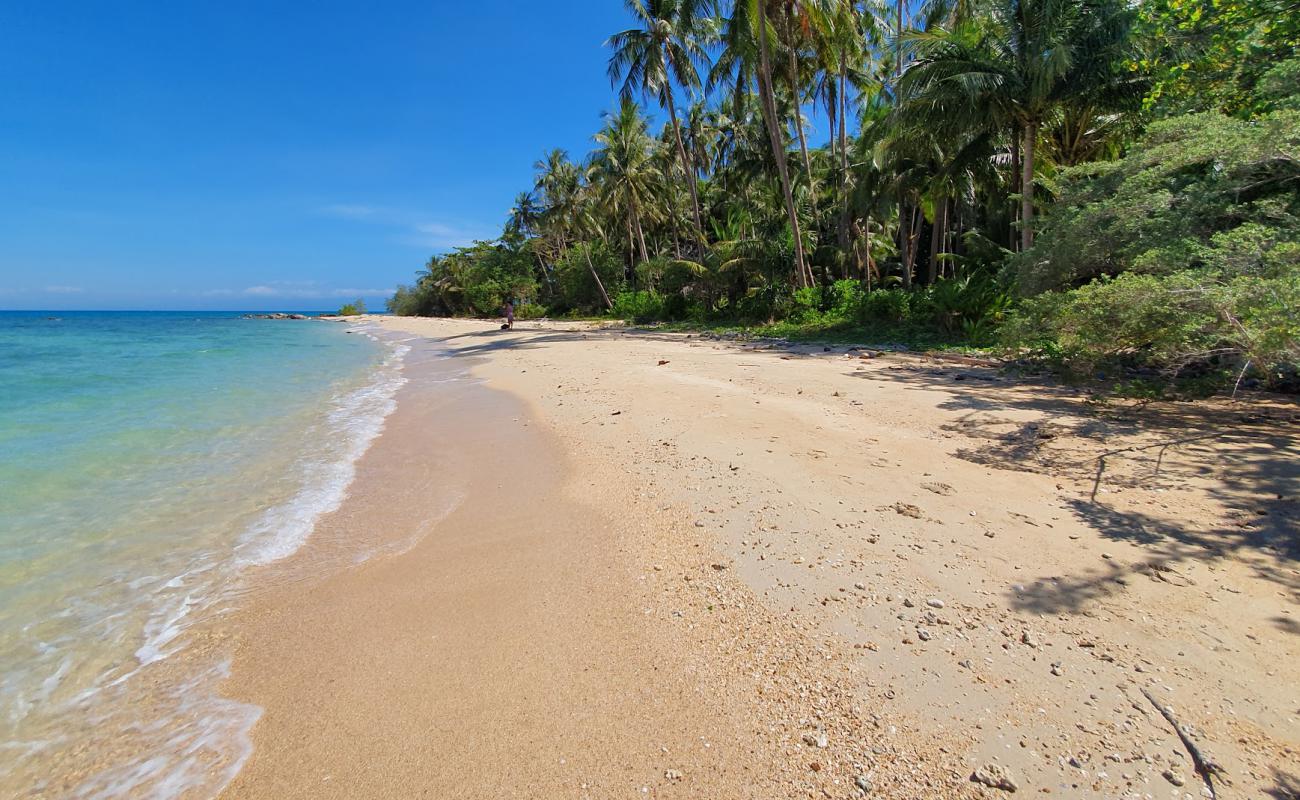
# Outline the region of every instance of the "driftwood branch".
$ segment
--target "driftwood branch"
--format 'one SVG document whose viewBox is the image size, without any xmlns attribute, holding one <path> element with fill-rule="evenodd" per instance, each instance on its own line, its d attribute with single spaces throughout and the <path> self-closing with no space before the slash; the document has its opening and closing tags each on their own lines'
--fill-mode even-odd
<svg viewBox="0 0 1300 800">
<path fill-rule="evenodd" d="M 1227 772 L 1211 758 L 1204 754 L 1197 746 L 1184 726 L 1177 720 L 1169 706 L 1163 705 L 1145 688 L 1141 688 L 1141 692 L 1160 713 L 1173 728 L 1185 748 L 1191 756 L 1196 771 L 1201 777 L 1209 790 L 1211 798 L 1218 798 L 1212 780 L 1214 776 L 1223 777 Z"/>
</svg>

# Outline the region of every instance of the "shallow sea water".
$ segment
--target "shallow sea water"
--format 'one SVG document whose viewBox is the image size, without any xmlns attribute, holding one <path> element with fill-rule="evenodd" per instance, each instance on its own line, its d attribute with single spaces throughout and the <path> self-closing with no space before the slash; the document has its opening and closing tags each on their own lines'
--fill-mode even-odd
<svg viewBox="0 0 1300 800">
<path fill-rule="evenodd" d="M 245 320 L 235 313 L 0 312 L 0 765 L 0 797 L 202 797 L 214 795 L 238 770 L 249 751 L 247 734 L 260 710 L 221 698 L 214 689 L 228 667 L 228 655 L 197 640 L 194 633 L 238 604 L 251 572 L 293 554 L 310 536 L 315 520 L 341 504 L 359 459 L 393 410 L 406 346 L 338 322 Z"/>
</svg>

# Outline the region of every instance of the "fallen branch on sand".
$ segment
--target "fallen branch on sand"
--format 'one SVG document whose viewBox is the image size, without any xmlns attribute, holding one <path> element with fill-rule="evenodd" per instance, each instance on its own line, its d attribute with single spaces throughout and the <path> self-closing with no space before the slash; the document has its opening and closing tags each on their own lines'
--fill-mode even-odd
<svg viewBox="0 0 1300 800">
<path fill-rule="evenodd" d="M 1203 754 L 1191 738 L 1186 728 L 1178 722 L 1170 707 L 1161 704 L 1146 688 L 1141 688 L 1142 693 L 1170 724 L 1174 729 L 1185 748 L 1189 752 L 1197 773 L 1201 776 L 1209 790 L 1211 798 L 1218 798 L 1212 780 L 1212 776 L 1218 776 L 1226 782 L 1226 771 L 1211 758 Z"/>
</svg>

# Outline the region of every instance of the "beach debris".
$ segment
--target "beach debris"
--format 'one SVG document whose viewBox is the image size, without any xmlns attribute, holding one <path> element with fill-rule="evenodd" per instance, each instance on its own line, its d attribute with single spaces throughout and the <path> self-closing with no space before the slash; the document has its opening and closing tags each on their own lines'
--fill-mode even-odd
<svg viewBox="0 0 1300 800">
<path fill-rule="evenodd" d="M 623 413 L 620 409 L 611 413 L 611 416 L 615 416 L 620 415 Z"/>
<path fill-rule="evenodd" d="M 859 775 L 854 777 L 854 786 L 863 794 L 870 793 L 874 787 L 872 782 L 866 775 Z"/>
<path fill-rule="evenodd" d="M 861 591 L 866 589 L 865 583 L 861 582 L 855 582 L 854 588 Z"/>
<path fill-rule="evenodd" d="M 827 748 L 829 742 L 828 737 L 824 731 L 817 731 L 804 733 L 802 737 L 804 743 L 810 747 L 815 747 L 821 749 Z"/>
<path fill-rule="evenodd" d="M 1185 780 L 1181 774 L 1171 769 L 1166 769 L 1162 772 L 1162 776 L 1170 783 L 1176 787 L 1180 787 L 1185 784 Z"/>
<path fill-rule="evenodd" d="M 662 360 L 658 360 L 657 364 L 658 366 L 662 366 L 671 363 L 670 360 L 666 360 L 660 359 Z"/>
<path fill-rule="evenodd" d="M 892 507 L 898 514 L 917 519 L 922 518 L 922 512 L 920 508 L 914 505 L 900 502 L 896 502 Z"/>
<path fill-rule="evenodd" d="M 937 598 L 930 598 L 926 600 L 926 605 L 931 608 L 938 609 L 943 609 L 945 605 L 943 601 Z"/>
<path fill-rule="evenodd" d="M 996 789 L 1012 793 L 1016 792 L 1019 787 L 1008 769 L 996 763 L 989 763 L 976 769 L 971 777 L 971 781 Z"/>
<path fill-rule="evenodd" d="M 917 628 L 917 635 L 919 639 L 923 641 L 927 641 L 931 639 L 931 634 L 927 629 L 923 628 Z"/>
<path fill-rule="evenodd" d="M 920 485 L 927 490 L 939 495 L 948 496 L 954 494 L 955 491 L 953 487 L 945 483 L 939 482 L 925 482 Z"/>
<path fill-rule="evenodd" d="M 723 571 L 727 569 L 727 565 L 719 563 L 714 563 L 710 566 L 716 571 Z"/>
<path fill-rule="evenodd" d="M 910 608 L 914 607 L 914 603 L 909 596 L 902 599 L 902 603 L 904 607 Z"/>
<path fill-rule="evenodd" d="M 680 781 L 683 776 L 679 770 L 673 769 L 666 769 L 664 775 L 665 779 L 671 781 Z"/>
<path fill-rule="evenodd" d="M 1217 797 L 1215 787 L 1212 781 L 1212 776 L 1219 776 L 1222 780 L 1227 772 L 1210 757 L 1202 752 L 1193 740 L 1188 729 L 1177 720 L 1171 707 L 1161 704 L 1145 686 L 1140 691 L 1160 713 L 1172 727 L 1192 759 L 1196 772 L 1202 777 L 1211 798 Z M 1166 779 L 1174 782 L 1166 773 Z"/>
<path fill-rule="evenodd" d="M 1038 640 L 1030 630 L 1024 630 L 1021 636 L 1021 643 L 1032 648 L 1037 648 L 1039 644 Z"/>
</svg>

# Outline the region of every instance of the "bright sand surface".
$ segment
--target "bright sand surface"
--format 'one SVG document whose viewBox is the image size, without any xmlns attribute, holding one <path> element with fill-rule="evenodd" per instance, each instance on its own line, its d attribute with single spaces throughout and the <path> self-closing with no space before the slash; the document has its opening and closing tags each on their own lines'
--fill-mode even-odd
<svg viewBox="0 0 1300 800">
<path fill-rule="evenodd" d="M 1143 689 L 1188 727 L 1195 742 L 1225 770 L 1225 797 L 1292 796 L 1300 784 L 1300 574 L 1297 570 L 1300 409 L 1274 402 L 1098 407 L 1073 390 L 1002 376 L 978 363 L 538 322 L 499 332 L 490 322 L 375 317 L 387 329 L 414 336 L 396 412 L 360 464 L 349 497 L 291 562 L 319 564 L 319 550 L 361 539 L 389 552 L 324 577 L 300 569 L 298 578 L 260 596 L 230 624 L 238 649 L 226 694 L 262 707 L 252 756 L 225 796 L 266 798 L 769 797 L 973 797 L 999 794 L 970 781 L 975 768 L 999 763 L 1025 793 L 1072 797 L 1199 797 L 1203 791 L 1186 749 Z"/>
</svg>

